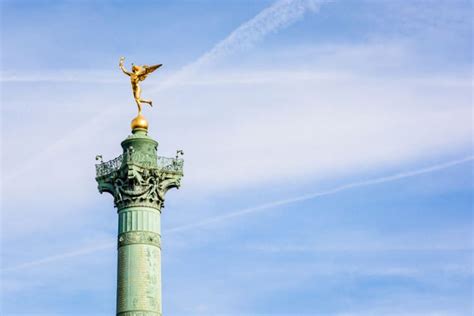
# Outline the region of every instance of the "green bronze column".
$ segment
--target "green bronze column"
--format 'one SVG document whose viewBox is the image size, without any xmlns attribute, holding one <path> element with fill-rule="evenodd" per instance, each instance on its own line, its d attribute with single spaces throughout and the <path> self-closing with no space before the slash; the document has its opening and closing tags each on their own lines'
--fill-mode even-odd
<svg viewBox="0 0 474 316">
<path fill-rule="evenodd" d="M 128 71 L 124 66 L 124 57 L 119 61 L 119 66 L 123 73 L 130 77 L 133 95 L 138 108 L 138 115 L 131 122 L 132 134 L 121 143 L 123 151 L 122 155 L 108 162 L 103 162 L 100 155 L 95 158 L 101 161 L 96 167 L 96 179 L 100 193 L 107 192 L 113 195 L 115 207 L 118 211 L 118 242 L 117 302 L 116 314 L 120 316 L 162 316 L 161 281 L 161 234 L 160 223 L 161 211 L 164 206 L 164 196 L 169 189 L 179 187 L 181 178 L 183 174 L 183 160 L 178 157 L 184 153 L 180 149 L 174 158 L 157 157 L 158 143 L 147 135 L 148 123 L 142 113 L 142 103 L 152 105 L 152 100 L 141 99 L 141 89 L 139 85 L 151 73 L 163 65 L 159 64 L 150 66 L 145 65 L 141 66 L 133 65 L 132 70 Z"/>
<path fill-rule="evenodd" d="M 160 218 L 163 206 L 165 193 L 171 188 L 178 188 L 182 176 L 183 160 L 179 159 L 178 155 L 174 158 L 157 157 L 158 143 L 147 135 L 147 124 L 143 117 L 138 116 L 132 123 L 132 134 L 122 142 L 123 154 L 113 160 L 96 164 L 96 177 L 99 191 L 111 193 L 114 198 L 114 204 L 118 211 L 118 235 L 117 316 L 155 316 L 162 315 L 161 285 L 161 241 Z"/>
</svg>

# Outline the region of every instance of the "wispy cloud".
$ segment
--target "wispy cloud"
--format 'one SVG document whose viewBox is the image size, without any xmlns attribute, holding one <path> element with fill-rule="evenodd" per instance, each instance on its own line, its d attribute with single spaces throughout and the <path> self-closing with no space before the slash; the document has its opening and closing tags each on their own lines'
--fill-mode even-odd
<svg viewBox="0 0 474 316">
<path fill-rule="evenodd" d="M 330 189 L 311 193 L 291 198 L 274 201 L 228 213 L 224 215 L 212 217 L 201 221 L 164 230 L 165 234 L 175 233 L 189 231 L 201 227 L 208 226 L 213 224 L 230 220 L 234 218 L 268 210 L 281 206 L 321 197 L 333 195 L 350 189 L 386 183 L 420 175 L 434 172 L 472 161 L 474 160 L 474 156 L 469 156 L 458 159 L 420 169 L 403 172 L 387 176 L 349 183 Z M 19 270 L 36 266 L 69 258 L 83 255 L 110 247 L 115 244 L 112 240 L 104 243 L 88 246 L 72 252 L 68 252 L 25 263 L 12 267 L 7 267 L 1 271 L 6 271 Z"/>
<path fill-rule="evenodd" d="M 238 75 L 221 72 L 209 77 L 209 86 L 191 85 L 176 87 L 160 96 L 158 107 L 166 106 L 166 111 L 150 112 L 151 132 L 161 143 L 159 154 L 167 156 L 175 148 L 183 148 L 186 153 L 186 173 L 179 199 L 190 200 L 197 196 L 208 196 L 234 189 L 262 188 L 268 185 L 282 185 L 288 178 L 297 183 L 330 181 L 367 172 L 378 174 L 387 168 L 391 169 L 429 161 L 469 154 L 472 131 L 470 99 L 470 81 L 455 77 L 437 78 L 370 78 L 355 74 L 293 72 L 289 70 L 276 73 L 255 71 Z M 9 223 L 7 237 L 48 229 L 64 214 L 78 216 L 82 212 L 78 206 L 65 209 L 55 205 L 59 198 L 47 192 L 61 192 L 60 198 L 64 203 L 73 200 L 89 205 L 101 197 L 96 196 L 93 174 L 94 155 L 102 153 L 107 160 L 117 155 L 118 144 L 128 132 L 128 117 L 115 108 L 118 101 L 103 104 L 109 109 L 99 114 L 83 115 L 84 121 L 76 126 L 66 123 L 77 116 L 76 107 L 90 106 L 92 112 L 95 94 L 91 93 L 84 102 L 76 102 L 64 113 L 59 102 L 48 115 L 50 120 L 62 122 L 67 137 L 58 136 L 56 127 L 48 133 L 42 128 L 43 138 L 31 126 L 39 126 L 36 115 L 22 111 L 23 124 L 14 137 L 4 138 L 5 148 L 9 148 L 4 157 L 5 167 L 3 179 L 10 182 L 4 189 L 6 209 L 22 205 L 22 212 L 5 212 L 4 217 Z M 23 219 L 40 217 L 35 208 L 40 206 L 49 207 L 39 223 Z M 28 98 L 19 94 L 18 105 L 29 104 Z M 33 102 L 36 113 L 40 114 L 40 105 Z M 44 177 L 44 165 L 48 165 L 48 178 Z M 58 183 L 67 183 L 67 188 L 58 188 Z M 29 200 L 24 200 L 24 191 L 29 192 Z M 27 175 L 29 181 L 16 181 Z M 66 216 L 70 219 L 67 224 L 73 225 L 72 216 Z"/>
</svg>

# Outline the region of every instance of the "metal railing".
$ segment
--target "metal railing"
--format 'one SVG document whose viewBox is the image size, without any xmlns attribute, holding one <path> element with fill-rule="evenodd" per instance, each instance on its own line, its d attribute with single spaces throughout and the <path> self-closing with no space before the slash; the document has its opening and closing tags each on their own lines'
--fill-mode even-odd
<svg viewBox="0 0 474 316">
<path fill-rule="evenodd" d="M 125 160 L 123 154 L 109 161 L 100 163 L 95 165 L 96 169 L 96 176 L 99 177 L 104 176 L 120 169 L 123 163 L 130 163 L 145 168 L 156 169 L 171 173 L 179 174 L 183 174 L 183 166 L 184 162 L 183 159 L 175 158 L 171 158 L 158 156 L 156 161 L 147 155 L 141 153 L 134 152 L 125 154 Z"/>
<path fill-rule="evenodd" d="M 112 172 L 117 170 L 121 167 L 123 159 L 123 155 L 121 155 L 109 161 L 100 163 L 95 165 L 96 169 L 96 176 L 98 177 L 106 175 Z"/>
<path fill-rule="evenodd" d="M 183 166 L 184 162 L 183 159 L 175 158 L 171 158 L 163 157 L 159 156 L 157 161 L 158 169 L 165 171 L 170 173 L 183 174 Z"/>
</svg>

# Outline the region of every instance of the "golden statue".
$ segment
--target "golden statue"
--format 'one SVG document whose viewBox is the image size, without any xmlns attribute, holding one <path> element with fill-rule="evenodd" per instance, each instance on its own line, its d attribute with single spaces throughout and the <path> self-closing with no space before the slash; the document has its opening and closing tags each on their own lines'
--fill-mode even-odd
<svg viewBox="0 0 474 316">
<path fill-rule="evenodd" d="M 153 72 L 157 69 L 163 65 L 159 64 L 150 66 L 146 65 L 140 66 L 134 65 L 132 62 L 132 71 L 130 72 L 126 70 L 124 66 L 124 62 L 125 58 L 121 56 L 119 66 L 123 73 L 129 76 L 131 82 L 133 94 L 135 101 L 138 107 L 138 114 L 136 118 L 132 122 L 132 128 L 139 127 L 147 129 L 148 125 L 145 119 L 141 113 L 142 109 L 141 104 L 144 103 L 148 104 L 152 107 L 152 101 L 150 100 L 141 99 L 141 88 L 138 82 L 144 81 L 149 74 Z"/>
</svg>

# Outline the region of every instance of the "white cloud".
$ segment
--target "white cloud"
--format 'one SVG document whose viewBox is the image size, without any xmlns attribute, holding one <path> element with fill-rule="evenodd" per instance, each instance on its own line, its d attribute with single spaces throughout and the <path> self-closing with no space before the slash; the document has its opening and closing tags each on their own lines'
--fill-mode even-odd
<svg viewBox="0 0 474 316">
<path fill-rule="evenodd" d="M 185 152 L 185 176 L 180 198 L 190 199 L 197 194 L 209 195 L 222 190 L 259 187 L 277 182 L 281 184 L 290 179 L 294 183 L 318 179 L 322 181 L 333 178 L 421 162 L 426 159 L 439 162 L 449 158 L 469 155 L 472 136 L 471 81 L 447 76 L 442 80 L 421 77 L 409 78 L 374 78 L 355 73 L 319 73 L 313 68 L 303 72 L 281 71 L 274 74 L 270 71 L 245 73 L 241 69 L 238 74 L 218 73 L 209 76 L 207 85 L 188 84 L 177 86 L 161 93 L 156 109 L 145 112 L 151 122 L 151 136 L 160 141 L 159 154 L 169 156 L 174 155 L 174 149 L 182 148 Z M 3 176 L 10 184 L 4 188 L 7 205 L 13 205 L 27 193 L 32 205 L 47 205 L 52 202 L 77 200 L 80 204 L 93 202 L 95 193 L 94 172 L 94 156 L 102 153 L 107 160 L 121 153 L 119 143 L 127 134 L 129 119 L 108 105 L 110 110 L 93 115 L 93 119 L 71 131 L 66 138 L 56 135 L 57 128 L 51 129 L 52 137 L 42 139 L 28 147 L 38 147 L 39 155 L 22 157 L 12 154 L 22 152 L 35 131 L 20 133 L 14 138 L 4 138 L 4 148 L 9 148 L 4 159 L 5 164 L 16 167 L 5 171 Z M 68 209 L 53 207 L 45 216 L 68 213 Z M 25 217 L 25 213 L 7 213 L 8 218 Z M 29 210 L 26 202 L 25 212 L 36 212 L 33 208 Z M 51 195 L 46 192 L 57 192 L 61 198 Z M 94 94 L 86 98 L 93 104 Z M 74 118 L 74 110 L 65 114 Z M 27 176 L 28 181 L 17 181 Z M 28 125 L 19 129 L 28 131 Z M 68 121 L 61 112 L 59 116 Z"/>
</svg>

